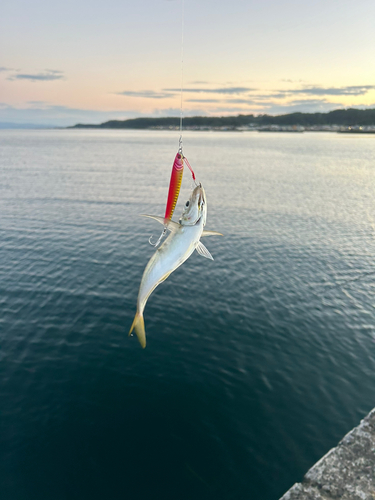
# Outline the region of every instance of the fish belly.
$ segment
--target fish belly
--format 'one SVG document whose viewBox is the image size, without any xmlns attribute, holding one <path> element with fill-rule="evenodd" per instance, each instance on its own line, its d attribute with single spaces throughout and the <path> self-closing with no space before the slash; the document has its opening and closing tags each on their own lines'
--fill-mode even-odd
<svg viewBox="0 0 375 500">
<path fill-rule="evenodd" d="M 155 253 L 151 258 L 145 269 L 142 279 L 138 299 L 138 308 L 139 312 L 143 312 L 144 308 L 149 297 L 155 288 L 167 278 L 170 274 L 187 260 L 193 252 L 199 239 L 199 231 L 192 227 L 180 232 L 171 234 L 160 248 Z"/>
</svg>

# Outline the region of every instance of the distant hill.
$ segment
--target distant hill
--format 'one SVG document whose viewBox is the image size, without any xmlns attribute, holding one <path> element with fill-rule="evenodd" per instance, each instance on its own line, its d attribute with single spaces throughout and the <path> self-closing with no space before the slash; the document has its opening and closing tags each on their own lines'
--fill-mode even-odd
<svg viewBox="0 0 375 500">
<path fill-rule="evenodd" d="M 298 112 L 294 113 L 274 116 L 265 114 L 256 116 L 251 114 L 234 116 L 212 117 L 205 116 L 187 117 L 184 118 L 184 128 L 221 128 L 225 127 L 231 129 L 252 125 L 257 126 L 279 125 L 282 126 L 302 126 L 306 127 L 311 126 L 337 125 L 344 126 L 364 126 L 375 125 L 375 109 L 366 109 L 364 110 L 351 108 L 349 109 L 340 109 L 324 113 L 302 113 Z M 86 124 L 78 124 L 67 128 L 89 128 L 112 129 L 150 129 L 159 128 L 166 129 L 179 127 L 179 117 L 164 117 L 162 118 L 139 118 L 123 120 L 111 120 L 98 125 Z"/>
</svg>

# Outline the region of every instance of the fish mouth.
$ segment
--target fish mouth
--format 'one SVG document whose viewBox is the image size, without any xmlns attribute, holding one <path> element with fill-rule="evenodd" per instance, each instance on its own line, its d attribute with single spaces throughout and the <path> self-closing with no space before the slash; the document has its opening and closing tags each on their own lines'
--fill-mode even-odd
<svg viewBox="0 0 375 500">
<path fill-rule="evenodd" d="M 201 184 L 198 185 L 196 189 L 197 189 L 199 193 L 198 204 L 199 208 L 202 204 L 203 203 L 205 203 L 205 193 L 203 188 Z"/>
</svg>

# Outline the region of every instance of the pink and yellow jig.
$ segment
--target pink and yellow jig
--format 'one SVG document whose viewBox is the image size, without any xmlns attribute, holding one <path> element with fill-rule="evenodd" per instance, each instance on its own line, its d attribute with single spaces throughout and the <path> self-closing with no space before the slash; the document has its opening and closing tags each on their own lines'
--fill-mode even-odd
<svg viewBox="0 0 375 500">
<path fill-rule="evenodd" d="M 183 175 L 184 163 L 184 159 L 182 153 L 178 152 L 175 157 L 173 165 L 170 179 L 168 196 L 167 201 L 165 213 L 165 223 L 167 224 L 171 219 L 175 209 L 179 194 Z"/>
<path fill-rule="evenodd" d="M 186 157 L 183 156 L 181 148 L 175 158 L 173 163 L 169 186 L 169 188 L 164 219 L 165 226 L 163 231 L 157 242 L 154 244 L 149 240 L 153 246 L 158 246 L 161 240 L 165 234 L 167 229 L 168 223 L 172 218 L 177 202 L 179 196 L 182 180 L 183 175 L 184 163 L 185 162 L 191 172 L 194 183 L 196 179 L 194 172 L 188 161 Z"/>
<path fill-rule="evenodd" d="M 166 223 L 171 219 L 175 209 L 179 194 L 183 175 L 184 163 L 185 162 L 190 170 L 192 175 L 193 180 L 195 181 L 195 175 L 186 157 L 183 156 L 182 152 L 177 152 L 172 168 L 167 201 L 165 214 L 164 218 Z"/>
</svg>

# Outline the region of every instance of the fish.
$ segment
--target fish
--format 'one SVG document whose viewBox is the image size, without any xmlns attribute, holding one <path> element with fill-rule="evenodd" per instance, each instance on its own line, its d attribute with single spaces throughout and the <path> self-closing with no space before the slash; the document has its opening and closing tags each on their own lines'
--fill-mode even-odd
<svg viewBox="0 0 375 500">
<path fill-rule="evenodd" d="M 157 286 L 167 279 L 169 275 L 185 262 L 195 250 L 204 257 L 213 260 L 212 256 L 200 240 L 202 237 L 218 235 L 223 236 L 220 232 L 205 230 L 207 215 L 207 201 L 204 188 L 200 184 L 195 187 L 186 203 L 179 222 L 168 220 L 167 227 L 170 233 L 164 242 L 155 252 L 147 264 L 142 277 L 137 300 L 137 310 L 129 332 L 130 336 L 134 330 L 142 347 L 146 348 L 146 337 L 143 313 L 148 299 Z M 155 220 L 164 225 L 166 224 L 164 217 L 141 214 Z"/>
</svg>

